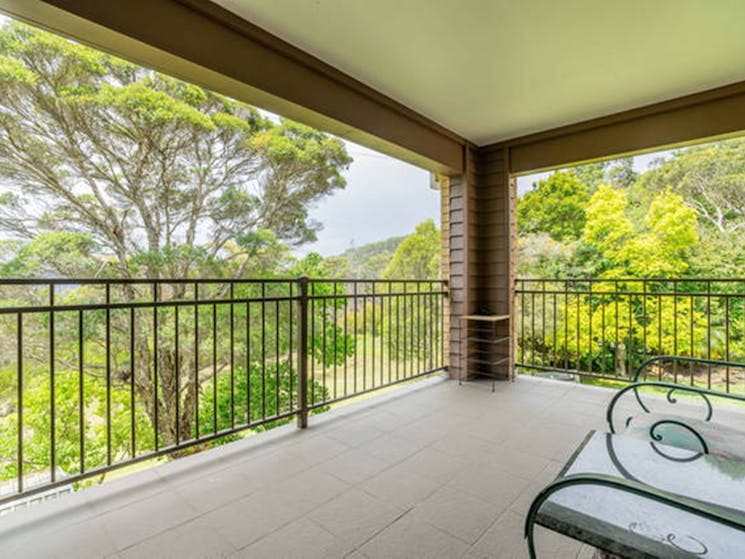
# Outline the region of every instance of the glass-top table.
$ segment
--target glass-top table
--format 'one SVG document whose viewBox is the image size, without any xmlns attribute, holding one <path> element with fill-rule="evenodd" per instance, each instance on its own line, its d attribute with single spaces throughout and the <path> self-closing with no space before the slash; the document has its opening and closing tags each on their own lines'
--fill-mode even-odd
<svg viewBox="0 0 745 559">
<path fill-rule="evenodd" d="M 663 445 L 639 438 L 601 433 L 592 431 L 588 435 L 555 481 L 542 492 L 544 500 L 540 507 L 541 494 L 536 498 L 526 525 L 526 531 L 532 522 L 622 557 L 635 558 L 671 558 L 696 557 L 728 559 L 745 557 L 745 462 L 737 461 Z M 700 507 L 705 513 L 694 512 Z M 673 505 L 669 500 L 680 501 Z"/>
</svg>

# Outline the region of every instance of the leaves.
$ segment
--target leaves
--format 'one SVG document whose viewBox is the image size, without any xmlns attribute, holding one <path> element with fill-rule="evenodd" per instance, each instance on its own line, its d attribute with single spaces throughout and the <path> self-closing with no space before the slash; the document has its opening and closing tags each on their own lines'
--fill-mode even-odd
<svg viewBox="0 0 745 559">
<path fill-rule="evenodd" d="M 440 232 L 433 220 L 429 219 L 417 225 L 414 233 L 408 236 L 399 244 L 390 261 L 382 273 L 383 279 L 437 279 L 440 275 L 440 257 L 441 243 Z"/>
<path fill-rule="evenodd" d="M 533 189 L 523 197 L 517 209 L 518 223 L 521 233 L 532 233 L 543 232 L 547 233 L 555 240 L 559 241 L 580 238 L 585 222 L 585 207 L 589 198 L 587 186 L 579 180 L 573 171 L 564 171 L 554 173 L 547 179 L 534 184 Z"/>
</svg>

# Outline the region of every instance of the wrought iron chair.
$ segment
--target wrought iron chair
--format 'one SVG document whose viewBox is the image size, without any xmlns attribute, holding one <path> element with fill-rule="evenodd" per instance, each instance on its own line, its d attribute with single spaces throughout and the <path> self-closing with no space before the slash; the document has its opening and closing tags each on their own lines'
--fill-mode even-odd
<svg viewBox="0 0 745 559">
<path fill-rule="evenodd" d="M 539 493 L 531 505 L 525 521 L 525 533 L 530 559 L 535 559 L 534 526 L 538 524 L 597 547 L 596 557 L 678 557 L 704 554 L 719 542 L 733 542 L 745 550 L 745 507 L 741 505 L 742 481 L 745 476 L 745 424 L 738 415 L 745 419 L 745 395 L 694 386 L 692 373 L 689 385 L 663 380 L 662 362 L 688 363 L 690 367 L 704 366 L 726 371 L 728 380 L 732 369 L 745 371 L 745 363 L 672 356 L 658 356 L 647 360 L 636 370 L 631 383 L 618 391 L 609 402 L 606 414 L 610 434 L 591 433 L 556 479 Z M 673 530 L 661 535 L 634 531 L 634 523 L 621 530 L 613 530 L 629 514 L 639 514 L 642 520 L 659 506 L 687 515 L 684 521 L 674 525 Z M 614 451 L 614 439 L 619 430 L 631 436 L 621 445 L 635 450 L 629 454 L 635 465 L 640 455 L 635 451 L 646 448 L 644 461 L 655 475 L 647 479 L 634 475 Z M 720 535 L 696 537 L 706 523 L 724 531 Z M 599 439 L 607 442 L 598 462 L 586 458 L 596 452 Z M 632 397 L 632 412 L 620 404 L 626 394 Z M 656 366 L 657 380 L 647 380 L 648 372 Z M 687 480 L 686 472 L 701 473 L 701 478 Z M 728 400 L 732 405 L 715 408 L 714 402 Z M 721 418 L 733 413 L 734 422 L 722 422 Z M 625 502 L 627 508 L 613 509 L 613 505 Z M 614 418 L 622 409 L 624 413 L 622 422 Z M 613 490 L 616 494 L 598 493 L 603 488 Z M 609 503 L 610 512 L 601 505 L 597 508 L 596 503 Z M 609 470 L 602 460 L 613 464 Z M 630 497 L 636 506 L 628 507 Z"/>
<path fill-rule="evenodd" d="M 620 389 L 610 401 L 605 415 L 610 433 L 625 432 L 629 434 L 648 437 L 652 443 L 663 443 L 669 446 L 689 449 L 725 458 L 745 460 L 745 422 L 741 428 L 718 420 L 714 403 L 721 401 L 727 401 L 735 406 L 728 406 L 727 412 L 737 412 L 736 406 L 741 405 L 745 420 L 745 395 L 694 386 L 692 376 L 690 385 L 660 380 L 662 375 L 658 372 L 658 380 L 646 380 L 647 372 L 653 366 L 668 362 L 702 366 L 726 370 L 728 375 L 731 369 L 745 371 L 745 363 L 675 356 L 657 356 L 647 360 L 638 367 L 629 385 Z M 616 418 L 623 396 L 632 393 L 636 408 L 635 413 L 627 414 L 622 424 Z M 697 417 L 682 412 L 693 412 L 691 404 L 698 401 L 700 409 Z M 654 398 L 651 392 L 665 396 Z"/>
</svg>

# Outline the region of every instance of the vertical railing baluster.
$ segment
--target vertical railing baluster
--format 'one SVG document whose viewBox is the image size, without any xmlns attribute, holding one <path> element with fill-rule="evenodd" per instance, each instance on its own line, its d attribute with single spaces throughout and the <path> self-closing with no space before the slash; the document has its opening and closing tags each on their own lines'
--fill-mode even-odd
<svg viewBox="0 0 745 559">
<path fill-rule="evenodd" d="M 83 311 L 79 309 L 78 314 L 78 407 L 78 416 L 79 422 L 78 426 L 79 446 L 79 465 L 80 473 L 84 473 L 85 469 L 85 440 L 84 436 L 85 432 L 84 428 L 85 424 L 84 384 L 84 343 L 83 332 L 84 326 L 83 315 Z"/>
<path fill-rule="evenodd" d="M 217 419 L 218 415 L 218 400 L 217 395 L 218 391 L 217 368 L 217 305 L 213 302 L 211 306 L 212 316 L 212 394 L 213 428 L 213 433 L 218 432 L 218 423 Z"/>
<path fill-rule="evenodd" d="M 200 391 L 199 374 L 200 357 L 199 346 L 199 300 L 200 294 L 199 289 L 199 285 L 196 281 L 194 284 L 194 376 L 193 380 L 194 400 L 194 415 L 195 439 L 199 439 L 201 434 L 200 431 L 200 419 L 199 414 L 200 410 L 199 395 Z"/>
<path fill-rule="evenodd" d="M 376 344 L 375 337 L 377 332 L 376 317 L 376 286 L 375 282 L 371 282 L 371 311 L 372 315 L 371 322 L 372 320 L 371 329 L 371 367 L 372 387 L 376 387 Z"/>
<path fill-rule="evenodd" d="M 557 347 L 558 338 L 557 327 L 557 296 L 556 287 L 554 284 L 552 287 L 553 294 L 552 295 L 552 342 L 553 344 L 552 351 L 551 366 L 556 367 L 558 362 Z"/>
<path fill-rule="evenodd" d="M 727 293 L 724 294 L 725 304 L 725 361 L 730 362 L 730 298 Z M 726 367 L 726 375 L 725 380 L 726 392 L 730 393 L 730 368 L 728 364 Z"/>
<path fill-rule="evenodd" d="M 250 424 L 252 420 L 251 411 L 251 341 L 250 336 L 251 332 L 250 315 L 250 301 L 246 301 L 246 323 L 245 336 L 246 354 L 245 365 L 246 369 L 245 373 L 246 379 L 246 423 Z M 248 298 L 251 295 L 249 291 Z"/>
<path fill-rule="evenodd" d="M 678 286 L 677 281 L 673 280 L 673 355 L 678 355 Z M 674 383 L 678 383 L 677 360 L 673 360 L 673 373 Z"/>
<path fill-rule="evenodd" d="M 707 281 L 707 359 L 711 360 L 711 331 L 712 327 L 711 312 L 711 281 Z M 707 365 L 707 389 L 711 389 L 711 365 Z"/>
<path fill-rule="evenodd" d="M 355 345 L 353 368 L 353 389 L 355 393 L 357 393 L 358 387 L 357 374 L 358 376 L 358 357 L 359 351 L 357 342 L 359 337 L 358 332 L 358 317 L 359 311 L 358 288 L 358 280 L 353 280 L 353 306 L 354 310 L 353 321 L 353 326 Z"/>
<path fill-rule="evenodd" d="M 407 298 L 408 285 L 406 282 L 402 282 L 403 294 L 403 299 L 402 303 L 403 307 L 403 342 L 402 346 L 403 352 L 402 351 L 403 367 L 403 378 L 407 378 L 408 374 L 408 355 L 409 349 L 408 338 L 410 329 L 408 326 L 408 296 Z"/>
<path fill-rule="evenodd" d="M 298 280 L 299 295 L 298 304 L 298 388 L 298 407 L 297 424 L 299 428 L 306 428 L 308 424 L 308 325 L 309 318 L 308 313 L 308 285 L 309 281 L 307 277 L 302 276 Z M 310 319 L 312 322 L 312 315 Z"/>
<path fill-rule="evenodd" d="M 563 313 L 564 317 L 564 369 L 568 371 L 569 365 L 569 340 L 568 336 L 569 332 L 569 301 L 568 282 L 564 281 L 564 309 Z"/>
<path fill-rule="evenodd" d="M 316 383 L 315 372 L 316 367 L 315 350 L 316 320 L 316 300 L 314 296 L 316 293 L 315 283 L 309 283 L 311 296 L 309 298 L 310 318 L 309 316 L 310 332 L 310 351 L 311 385 L 314 388 Z M 309 396 L 310 396 L 311 405 L 315 405 L 315 389 L 312 389 Z"/>
<path fill-rule="evenodd" d="M 281 414 L 280 391 L 280 384 L 281 380 L 280 373 L 280 306 L 278 298 L 275 302 L 275 383 L 275 415 Z"/>
<path fill-rule="evenodd" d="M 367 363 L 367 342 L 368 338 L 367 321 L 367 307 L 366 286 L 363 291 L 362 300 L 362 334 L 363 344 L 362 367 L 362 384 L 363 392 L 367 387 L 366 377 Z"/>
<path fill-rule="evenodd" d="M 24 422 L 23 417 L 24 405 L 23 392 L 24 388 L 23 365 L 23 315 L 17 312 L 17 324 L 16 328 L 17 334 L 17 411 L 18 418 L 17 437 L 17 483 L 18 493 L 22 493 L 24 490 L 24 436 L 23 430 Z"/>
<path fill-rule="evenodd" d="M 438 352 L 439 354 L 437 362 L 440 366 L 446 366 L 448 361 L 445 355 L 445 349 L 444 344 L 445 340 L 444 323 L 444 317 L 443 315 L 445 302 L 449 295 L 443 293 L 447 288 L 446 284 L 444 283 L 439 285 L 438 291 L 443 292 L 436 296 L 435 302 L 438 330 Z M 513 356 L 514 359 L 517 356 Z"/>
<path fill-rule="evenodd" d="M 335 400 L 337 397 L 338 371 L 337 363 L 338 341 L 337 328 L 338 324 L 337 307 L 338 303 L 337 294 L 337 282 L 333 281 L 333 291 L 334 299 L 332 300 L 333 314 L 333 369 L 334 385 L 333 396 Z"/>
<path fill-rule="evenodd" d="M 261 284 L 261 347 L 262 393 L 262 420 L 266 418 L 266 299 L 266 285 L 263 281 Z"/>
<path fill-rule="evenodd" d="M 290 384 L 288 392 L 289 398 L 289 411 L 295 410 L 294 405 L 296 368 L 293 364 L 293 329 L 294 321 L 293 310 L 294 306 L 293 302 L 294 294 L 294 285 L 292 281 L 288 282 L 289 294 L 289 299 L 287 304 L 288 314 L 288 355 L 287 355 L 289 366 L 289 380 Z"/>
<path fill-rule="evenodd" d="M 384 332 L 385 318 L 385 305 L 386 299 L 381 293 L 380 300 L 380 325 L 378 330 L 380 341 L 380 353 L 379 357 L 380 361 L 380 374 L 381 386 L 386 384 L 384 376 L 385 374 L 384 356 L 385 348 L 384 344 L 385 340 Z"/>
<path fill-rule="evenodd" d="M 322 335 L 321 342 L 323 359 L 321 364 L 323 368 L 323 386 L 328 390 L 328 371 L 327 346 L 327 299 L 324 292 L 323 298 L 321 299 L 322 313 Z"/>
<path fill-rule="evenodd" d="M 105 345 L 106 349 L 105 353 L 106 381 L 106 426 L 107 448 L 107 465 L 111 465 L 112 461 L 112 416 L 111 371 L 111 311 L 110 307 L 111 301 L 111 284 L 107 282 L 105 286 L 106 312 L 105 310 Z"/>
<path fill-rule="evenodd" d="M 633 292 L 629 289 L 628 302 L 629 300 L 628 319 L 628 336 L 627 359 L 627 374 L 630 378 L 633 372 Z"/>
<path fill-rule="evenodd" d="M 343 354 L 344 362 L 343 366 L 344 370 L 344 395 L 348 396 L 348 381 L 347 346 L 349 337 L 348 336 L 348 284 L 344 283 L 342 286 L 344 296 L 343 303 L 343 328 L 344 332 L 343 339 Z"/>
<path fill-rule="evenodd" d="M 588 280 L 588 318 L 589 322 L 588 337 L 588 373 L 592 375 L 593 359 L 593 304 L 593 284 L 592 280 Z"/>
<path fill-rule="evenodd" d="M 55 302 L 55 288 L 53 282 L 49 286 L 49 304 L 50 308 L 49 319 L 49 363 L 50 385 L 50 481 L 54 483 L 56 479 L 56 390 L 55 367 L 55 314 L 54 310 Z"/>
<path fill-rule="evenodd" d="M 663 354 L 665 353 L 665 349 L 663 348 L 662 333 L 662 295 L 658 294 L 657 298 L 658 338 L 658 351 Z M 658 381 L 662 380 L 662 372 L 663 364 L 658 367 Z M 645 376 L 644 380 L 646 380 L 647 374 L 645 371 Z"/>
<path fill-rule="evenodd" d="M 230 333 L 229 337 L 230 351 L 230 406 L 231 428 L 235 428 L 236 423 L 235 418 L 235 331 L 235 316 L 234 309 L 235 289 L 234 283 L 231 281 L 229 288 L 229 295 L 230 299 L 229 308 L 229 323 Z"/>
<path fill-rule="evenodd" d="M 647 349 L 647 307 L 648 299 L 647 292 L 648 284 L 647 280 L 643 280 L 643 307 L 642 312 L 643 330 L 642 353 L 641 360 L 642 364 L 646 359 Z"/>
<path fill-rule="evenodd" d="M 136 358 L 135 353 L 135 314 L 134 307 L 130 307 L 129 318 L 129 335 L 130 379 L 130 454 L 133 459 L 136 454 L 136 440 L 135 417 L 135 408 L 136 404 L 135 395 L 135 374 L 136 370 L 135 365 Z"/>
<path fill-rule="evenodd" d="M 401 298 L 399 294 L 397 294 L 396 299 L 396 350 L 396 379 L 398 380 L 401 378 L 400 373 L 402 356 L 401 351 L 402 347 L 401 342 L 401 325 L 400 306 Z"/>
<path fill-rule="evenodd" d="M 154 411 L 154 447 L 157 452 L 159 449 L 159 414 L 158 365 L 158 359 L 159 355 L 158 348 L 158 309 L 157 305 L 158 299 L 158 285 L 157 281 L 153 283 L 152 291 L 153 303 L 153 391 L 154 399 L 153 403 Z M 107 378 L 107 389 L 109 384 Z"/>
<path fill-rule="evenodd" d="M 694 340 L 694 322 L 693 318 L 694 306 L 694 296 L 689 294 L 689 330 L 690 340 L 689 353 L 690 357 L 695 357 Z M 690 385 L 693 386 L 694 384 L 694 379 L 693 362 L 689 363 L 689 367 Z"/>
<path fill-rule="evenodd" d="M 414 297 L 413 304 L 415 304 L 415 325 L 414 330 L 415 340 L 414 351 L 415 359 L 416 369 L 421 369 L 421 288 L 421 283 L 417 281 L 414 285 L 416 295 Z"/>
<path fill-rule="evenodd" d="M 179 336 L 180 332 L 179 317 L 179 304 L 174 305 L 174 357 L 175 379 L 174 377 L 175 389 L 174 416 L 176 444 L 179 445 L 181 441 L 180 424 L 180 343 Z"/>
</svg>

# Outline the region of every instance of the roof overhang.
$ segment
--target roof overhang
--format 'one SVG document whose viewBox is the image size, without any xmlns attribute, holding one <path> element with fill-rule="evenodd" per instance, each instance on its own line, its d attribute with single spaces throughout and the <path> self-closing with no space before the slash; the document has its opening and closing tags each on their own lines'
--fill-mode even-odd
<svg viewBox="0 0 745 559">
<path fill-rule="evenodd" d="M 448 64 L 438 71 L 442 91 L 418 85 L 432 77 L 419 69 L 427 64 L 427 50 L 398 48 L 393 66 L 410 69 L 405 77 L 363 57 L 334 63 L 334 52 L 323 51 L 323 36 L 313 43 L 319 22 L 305 12 L 315 6 L 340 8 L 340 0 L 256 2 L 252 0 L 219 0 L 231 10 L 205 0 L 128 0 L 124 9 L 121 3 L 90 0 L 0 0 L 0 8 L 12 15 L 124 57 L 328 131 L 440 173 L 462 172 L 465 148 L 504 136 L 511 130 L 535 130 L 536 123 L 510 128 L 470 92 L 482 87 L 481 95 L 502 95 L 498 83 L 484 84 Z M 672 77 L 658 76 L 658 83 L 647 79 L 656 90 L 625 90 L 624 103 L 598 109 L 589 94 L 582 100 L 586 113 L 557 108 L 544 98 L 542 102 L 556 113 L 554 123 L 573 123 L 499 141 L 488 146 L 509 149 L 512 172 L 518 173 L 727 135 L 745 130 L 745 85 L 738 83 L 672 99 L 674 92 L 695 91 L 736 77 L 745 78 L 745 59 L 739 56 L 745 46 L 745 35 L 731 33 L 732 23 L 745 8 L 742 2 L 701 3 L 709 12 L 696 15 L 676 2 L 659 2 L 668 8 L 667 32 L 676 26 L 697 24 L 708 33 L 699 33 L 713 44 L 705 53 L 705 61 L 717 60 L 715 75 L 706 73 L 706 65 L 682 60 L 689 84 L 670 89 Z M 440 30 L 438 48 L 452 51 L 459 42 L 471 46 L 471 35 L 485 32 L 482 26 L 463 27 L 463 20 L 449 14 L 452 6 L 446 3 L 423 15 L 422 23 L 450 17 L 450 25 Z M 475 12 L 489 16 L 496 5 L 523 21 L 529 14 L 540 27 L 548 15 L 534 9 L 540 2 L 529 0 L 523 2 L 495 2 L 451 3 L 469 11 L 471 22 Z M 359 41 L 389 41 L 372 19 L 365 28 L 336 40 L 340 49 L 359 50 Z M 440 99 L 443 91 L 457 102 L 470 101 L 444 120 L 442 110 L 428 105 Z M 341 3 L 376 17 L 383 8 L 394 9 L 387 3 Z M 533 73 L 544 68 L 531 48 L 522 54 L 517 43 L 508 55 L 519 60 L 521 55 L 534 62 Z M 246 14 L 305 48 L 301 49 L 239 16 Z M 626 29 L 647 29 L 639 17 L 622 21 Z M 396 16 L 410 22 L 414 15 L 396 3 Z M 474 132 L 474 115 L 494 133 Z M 408 94 L 389 86 L 396 75 Z M 298 19 L 310 34 L 297 38 Z M 293 18 L 280 18 L 289 5 L 296 10 Z M 602 116 L 577 123 L 578 116 L 598 113 Z M 642 99 L 653 99 L 659 102 L 630 109 Z M 410 33 L 429 36 L 430 30 L 414 28 Z M 593 65 L 584 65 L 581 75 L 592 75 Z M 349 18 L 349 9 L 340 11 L 339 21 Z M 585 5 L 579 0 L 570 0 L 569 8 Z M 527 15 L 513 12 L 513 6 L 522 6 Z M 527 88 L 521 92 L 526 104 L 530 101 Z M 667 62 L 677 68 L 682 62 L 676 58 Z M 476 59 L 484 54 L 470 49 Z M 629 64 L 645 65 L 644 59 Z M 501 21 L 503 32 L 509 22 Z"/>
</svg>

